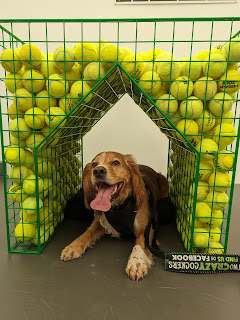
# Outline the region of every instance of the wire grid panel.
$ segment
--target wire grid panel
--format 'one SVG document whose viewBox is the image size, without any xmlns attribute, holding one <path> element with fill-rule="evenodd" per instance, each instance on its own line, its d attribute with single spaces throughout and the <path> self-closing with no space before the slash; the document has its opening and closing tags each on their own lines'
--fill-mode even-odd
<svg viewBox="0 0 240 320">
<path fill-rule="evenodd" d="M 237 65 L 240 60 L 238 44 L 239 18 L 198 18 L 192 19 L 58 20 L 10 20 L 1 22 L 1 44 L 3 51 L 1 55 L 1 133 L 4 169 L 8 171 L 4 178 L 6 216 L 9 251 L 40 253 L 63 219 L 63 212 L 67 199 L 77 192 L 81 185 L 83 149 L 82 138 L 126 92 L 170 140 L 169 157 L 169 167 L 170 195 L 177 209 L 177 226 L 187 251 L 206 252 L 226 252 L 239 140 L 239 114 L 237 107 L 240 78 Z M 9 190 L 11 180 L 14 185 Z"/>
</svg>

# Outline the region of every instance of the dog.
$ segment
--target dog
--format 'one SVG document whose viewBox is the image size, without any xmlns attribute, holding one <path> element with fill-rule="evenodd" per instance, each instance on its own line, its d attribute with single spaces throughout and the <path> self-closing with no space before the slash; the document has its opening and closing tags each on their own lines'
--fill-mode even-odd
<svg viewBox="0 0 240 320">
<path fill-rule="evenodd" d="M 124 155 L 117 152 L 102 152 L 95 157 L 92 162 L 87 164 L 83 171 L 83 180 L 84 198 L 85 208 L 94 210 L 94 219 L 89 228 L 79 237 L 63 249 L 61 253 L 61 260 L 66 261 L 72 260 L 81 257 L 87 248 L 91 247 L 105 234 L 109 234 L 114 237 L 120 238 L 123 235 L 133 234 L 136 239 L 135 244 L 129 257 L 125 271 L 130 278 L 137 281 L 145 277 L 153 264 L 153 255 L 147 247 L 145 243 L 145 231 L 152 215 L 152 211 L 151 198 L 157 203 L 163 199 L 167 199 L 169 190 L 167 178 L 145 165 L 138 165 L 132 155 Z M 149 242 L 151 245 L 154 235 L 154 225 L 151 225 L 149 236 Z"/>
</svg>

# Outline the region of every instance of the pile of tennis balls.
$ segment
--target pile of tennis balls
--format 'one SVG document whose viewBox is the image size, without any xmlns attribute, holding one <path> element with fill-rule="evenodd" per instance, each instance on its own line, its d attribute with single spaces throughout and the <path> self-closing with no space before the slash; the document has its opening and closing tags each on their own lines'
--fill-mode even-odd
<svg viewBox="0 0 240 320">
<path fill-rule="evenodd" d="M 232 169 L 231 164 L 235 155 L 222 153 L 236 138 L 236 131 L 233 125 L 234 114 L 231 109 L 236 100 L 236 94 L 240 87 L 240 75 L 237 62 L 240 61 L 240 40 L 236 38 L 224 44 L 213 47 L 210 52 L 206 50 L 200 52 L 191 58 L 185 57 L 178 60 L 170 53 L 157 48 L 148 52 L 134 53 L 130 48 L 117 46 L 104 40 L 95 43 L 85 42 L 76 44 L 72 47 L 62 46 L 55 49 L 53 53 L 43 53 L 35 44 L 26 44 L 14 50 L 5 49 L 0 56 L 0 63 L 7 73 L 5 80 L 6 89 L 13 97 L 13 103 L 8 107 L 10 139 L 10 145 L 5 152 L 5 160 L 12 165 L 9 175 L 14 184 L 8 191 L 12 200 L 20 203 L 20 213 L 21 221 L 15 232 L 17 239 L 30 239 L 32 234 L 36 235 L 36 230 L 29 230 L 37 220 L 36 191 L 39 195 L 40 216 L 45 218 L 45 225 L 50 222 L 49 214 L 45 217 L 45 212 L 61 212 L 68 194 L 81 182 L 78 174 L 81 164 L 72 151 L 79 149 L 75 141 L 68 142 L 63 147 L 60 142 L 61 130 L 55 135 L 47 149 L 40 152 L 37 177 L 34 171 L 36 166 L 33 155 L 33 150 L 56 126 L 64 128 L 67 120 L 66 115 L 73 109 L 83 96 L 89 95 L 84 99 L 87 104 L 94 95 L 89 91 L 118 61 L 127 74 L 122 71 L 122 78 L 128 91 L 131 86 L 129 75 L 135 79 L 142 90 L 154 100 L 157 106 L 172 122 L 182 134 L 186 136 L 201 154 L 202 167 L 210 168 L 209 174 L 203 169 L 204 179 L 199 179 L 209 186 L 198 185 L 202 205 L 198 205 L 198 226 L 207 228 L 206 223 L 211 228 L 221 226 L 211 223 L 214 210 L 221 211 L 222 207 L 213 208 L 212 199 L 227 202 L 226 190 L 231 184 L 231 178 L 227 171 Z M 175 161 L 173 161 L 173 176 L 176 176 L 176 170 L 181 173 L 184 166 L 179 164 L 179 156 L 175 151 Z M 156 108 L 157 123 L 160 128 L 166 124 L 162 119 L 162 115 Z M 65 189 L 64 201 L 59 204 L 56 200 Z M 182 182 L 176 178 L 176 184 L 172 183 L 172 188 L 179 190 L 177 186 Z M 176 139 L 183 140 L 181 134 L 174 132 Z M 66 151 L 71 155 L 69 159 L 63 156 Z M 49 234 L 53 233 L 53 228 L 48 227 Z"/>
</svg>

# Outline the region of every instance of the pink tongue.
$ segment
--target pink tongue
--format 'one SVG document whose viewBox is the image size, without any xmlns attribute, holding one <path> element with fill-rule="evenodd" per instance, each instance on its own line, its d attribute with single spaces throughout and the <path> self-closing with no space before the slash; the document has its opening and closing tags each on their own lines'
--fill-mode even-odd
<svg viewBox="0 0 240 320">
<path fill-rule="evenodd" d="M 91 208 L 94 210 L 102 211 L 106 212 L 110 210 L 111 206 L 110 197 L 109 197 L 111 193 L 113 193 L 115 186 L 110 186 L 106 187 L 102 187 L 100 188 L 96 197 L 90 204 Z"/>
</svg>

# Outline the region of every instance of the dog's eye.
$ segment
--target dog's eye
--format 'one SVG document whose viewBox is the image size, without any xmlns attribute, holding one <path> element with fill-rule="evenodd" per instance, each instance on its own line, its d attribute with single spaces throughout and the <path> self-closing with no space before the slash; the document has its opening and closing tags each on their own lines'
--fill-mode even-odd
<svg viewBox="0 0 240 320">
<path fill-rule="evenodd" d="M 112 162 L 112 165 L 120 165 L 120 162 L 116 160 Z"/>
<path fill-rule="evenodd" d="M 92 167 L 96 167 L 97 165 L 96 161 L 95 163 L 94 161 L 92 164 Z"/>
</svg>

